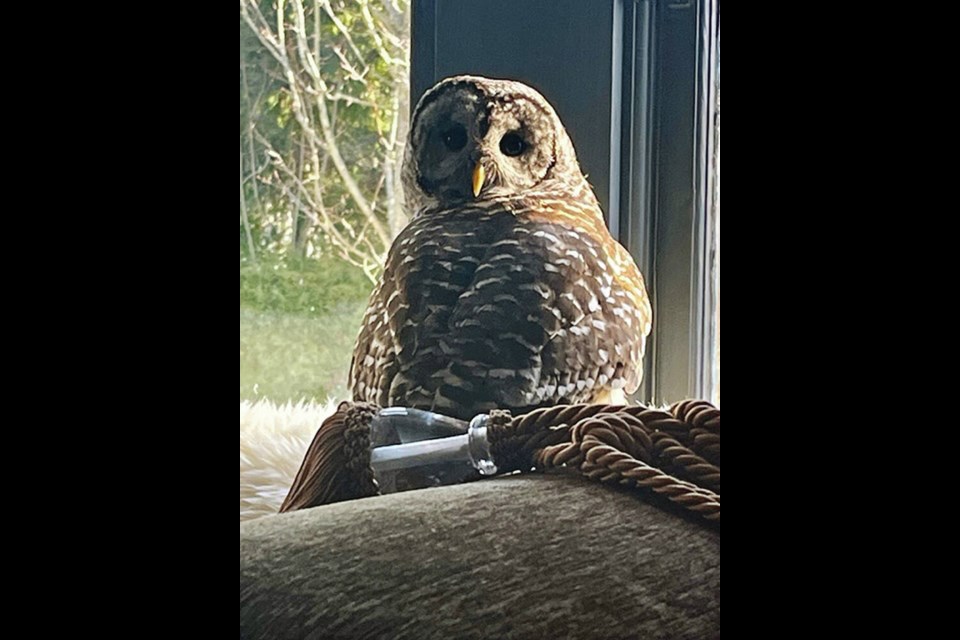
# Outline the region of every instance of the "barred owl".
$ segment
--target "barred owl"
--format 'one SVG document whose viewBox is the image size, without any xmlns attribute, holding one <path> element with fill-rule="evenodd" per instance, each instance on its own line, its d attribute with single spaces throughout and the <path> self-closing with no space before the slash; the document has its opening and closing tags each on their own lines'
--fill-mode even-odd
<svg viewBox="0 0 960 640">
<path fill-rule="evenodd" d="M 552 106 L 536 90 L 518 82 L 460 75 L 443 80 L 423 95 L 415 109 L 404 156 L 403 184 L 411 221 L 392 244 L 381 279 L 370 299 L 353 356 L 349 380 L 355 400 L 433 410 L 464 419 L 493 408 L 508 408 L 516 412 L 562 403 L 610 401 L 613 391 L 633 392 L 640 384 L 645 340 L 650 331 L 652 313 L 641 274 L 629 253 L 609 235 L 595 194 L 580 169 L 572 143 Z"/>
</svg>

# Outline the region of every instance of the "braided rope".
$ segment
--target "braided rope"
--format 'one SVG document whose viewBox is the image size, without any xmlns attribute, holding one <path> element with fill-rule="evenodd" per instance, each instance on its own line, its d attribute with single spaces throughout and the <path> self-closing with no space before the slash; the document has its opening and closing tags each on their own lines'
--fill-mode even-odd
<svg viewBox="0 0 960 640">
<path fill-rule="evenodd" d="M 708 520 L 720 522 L 720 410 L 704 400 L 688 400 L 673 405 L 668 412 L 639 405 L 630 406 L 597 404 L 561 405 L 539 409 L 514 417 L 506 410 L 490 411 L 487 430 L 491 453 L 500 472 L 569 468 L 599 482 L 614 483 L 659 494 Z M 379 490 L 370 464 L 369 429 L 378 408 L 373 404 L 344 402 L 319 428 L 280 512 L 377 494 Z"/>
<path fill-rule="evenodd" d="M 284 501 L 279 509 L 280 513 L 378 494 L 378 487 L 370 464 L 369 439 L 370 425 L 379 408 L 373 404 L 358 402 L 342 402 L 335 413 L 323 422 L 309 446 L 299 470 Z"/>
<path fill-rule="evenodd" d="M 720 411 L 710 403 L 702 400 L 685 400 L 672 405 L 671 410 L 678 418 L 691 425 L 690 435 L 693 449 L 719 468 L 720 462 Z"/>
<path fill-rule="evenodd" d="M 547 470 L 563 467 L 577 469 L 582 475 L 599 481 L 650 490 L 709 520 L 720 522 L 719 410 L 704 401 L 687 401 L 673 406 L 670 413 L 642 406 L 602 405 L 568 405 L 536 410 L 518 417 L 507 423 L 501 421 L 487 429 L 494 458 L 501 470 Z"/>
</svg>

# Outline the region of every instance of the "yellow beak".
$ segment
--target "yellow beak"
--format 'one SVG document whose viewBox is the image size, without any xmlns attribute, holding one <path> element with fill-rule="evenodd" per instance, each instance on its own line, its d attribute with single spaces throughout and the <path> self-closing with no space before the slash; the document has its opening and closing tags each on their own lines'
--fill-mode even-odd
<svg viewBox="0 0 960 640">
<path fill-rule="evenodd" d="M 478 162 L 475 167 L 472 174 L 472 182 L 473 194 L 477 198 L 484 184 L 485 176 L 485 170 L 482 164 Z"/>
</svg>

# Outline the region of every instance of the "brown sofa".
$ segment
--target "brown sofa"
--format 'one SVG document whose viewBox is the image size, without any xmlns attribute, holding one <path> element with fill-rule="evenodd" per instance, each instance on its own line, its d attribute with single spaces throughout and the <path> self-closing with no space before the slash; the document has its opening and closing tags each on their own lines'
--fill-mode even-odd
<svg viewBox="0 0 960 640">
<path fill-rule="evenodd" d="M 492 638 L 714 638 L 720 631 L 720 530 L 638 494 L 567 475 L 516 476 L 346 502 L 240 523 L 240 638 Z"/>
</svg>

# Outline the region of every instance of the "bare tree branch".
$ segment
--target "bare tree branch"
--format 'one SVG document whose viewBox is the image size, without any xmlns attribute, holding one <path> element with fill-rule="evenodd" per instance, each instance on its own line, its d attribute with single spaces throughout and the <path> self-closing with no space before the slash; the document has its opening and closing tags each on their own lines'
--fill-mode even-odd
<svg viewBox="0 0 960 640">
<path fill-rule="evenodd" d="M 253 262 L 257 261 L 256 253 L 248 216 L 246 198 L 243 182 L 243 166 L 244 168 L 242 142 L 241 140 L 240 155 L 240 203 L 241 219 L 245 233 L 248 248 L 248 252 Z"/>
<path fill-rule="evenodd" d="M 377 51 L 380 56 L 388 66 L 393 66 L 399 64 L 390 53 L 386 50 L 380 31 L 375 24 L 369 9 L 369 3 L 365 0 L 361 0 L 360 4 L 361 14 L 369 32 L 375 43 Z"/>
<path fill-rule="evenodd" d="M 338 17 L 331 7 L 329 0 L 322 0 L 320 4 L 331 20 L 341 33 L 360 62 L 366 66 L 363 55 L 356 46 L 350 34 L 350 31 Z"/>
<path fill-rule="evenodd" d="M 281 113 L 280 127 L 293 131 L 300 145 L 293 152 L 277 136 L 273 114 L 265 136 L 250 105 L 249 88 L 245 95 L 251 120 L 247 125 L 249 157 L 256 158 L 255 140 L 277 171 L 262 179 L 274 195 L 265 223 L 292 227 L 292 250 L 303 251 L 310 237 L 321 235 L 347 261 L 363 269 L 369 276 L 376 272 L 392 240 L 406 221 L 400 195 L 400 166 L 406 127 L 407 91 L 407 0 L 276 0 L 276 15 L 268 19 L 261 10 L 259 0 L 241 0 L 241 18 L 264 48 L 264 76 L 273 75 L 271 110 L 263 113 Z M 357 131 L 357 109 L 367 109 L 381 137 L 360 155 L 355 146 L 366 134 Z M 350 107 L 350 117 L 344 121 L 337 117 L 339 106 Z M 370 56 L 378 56 L 387 66 L 369 64 Z M 383 101 L 384 81 L 390 88 L 388 102 Z M 283 220 L 279 207 L 287 211 L 289 222 Z M 282 154 L 270 141 L 271 136 L 283 150 Z M 366 82 L 375 73 L 376 83 Z"/>
</svg>

